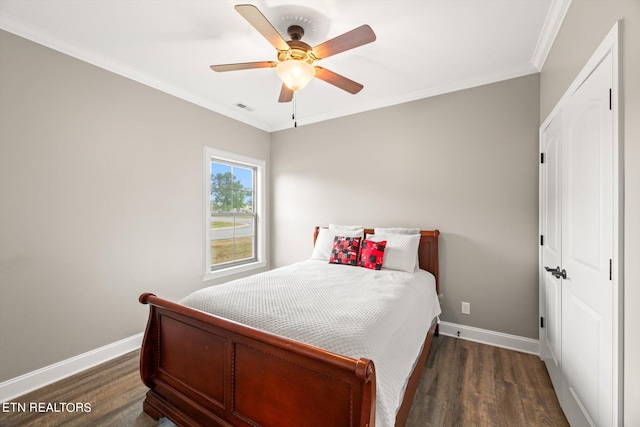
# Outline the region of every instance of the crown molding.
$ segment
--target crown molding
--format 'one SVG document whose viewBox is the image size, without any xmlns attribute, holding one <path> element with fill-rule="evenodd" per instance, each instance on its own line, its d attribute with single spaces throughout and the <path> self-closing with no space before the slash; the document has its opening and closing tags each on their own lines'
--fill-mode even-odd
<svg viewBox="0 0 640 427">
<path fill-rule="evenodd" d="M 571 3 L 571 0 L 553 0 L 547 15 L 535 49 L 531 59 L 531 62 L 538 71 L 542 70 L 544 64 L 554 42 Z"/>
</svg>

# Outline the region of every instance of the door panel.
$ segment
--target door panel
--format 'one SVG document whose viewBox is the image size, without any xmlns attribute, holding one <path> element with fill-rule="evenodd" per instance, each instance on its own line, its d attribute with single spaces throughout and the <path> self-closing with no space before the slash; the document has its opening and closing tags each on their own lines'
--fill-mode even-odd
<svg viewBox="0 0 640 427">
<path fill-rule="evenodd" d="M 597 415 L 598 400 L 599 388 L 598 373 L 597 368 L 602 358 L 600 344 L 602 340 L 601 331 L 603 317 L 577 297 L 572 296 L 565 300 L 564 311 L 567 317 L 572 319 L 573 323 L 581 324 L 580 328 L 572 329 L 571 334 L 565 335 L 563 345 L 565 346 L 564 365 L 567 386 L 565 400 L 563 407 L 570 422 L 573 426 L 588 425 L 600 425 L 591 417 Z M 577 409 L 578 413 L 574 413 Z"/>
<path fill-rule="evenodd" d="M 602 111 L 605 107 L 595 93 L 593 98 L 586 98 L 587 94 L 578 93 L 574 104 L 577 111 L 568 111 L 572 120 L 568 125 L 567 154 L 567 178 L 566 187 L 570 195 L 566 208 L 567 223 L 570 227 L 565 250 L 571 254 L 572 261 L 581 263 L 584 267 L 598 268 L 601 243 L 599 231 L 603 213 L 601 209 L 602 202 L 600 185 L 605 172 L 601 166 L 601 151 L 602 137 L 601 132 L 604 125 L 601 117 L 606 114 Z M 582 87 L 583 91 L 590 88 Z"/>
<path fill-rule="evenodd" d="M 541 178 L 541 231 L 544 238 L 542 250 L 542 265 L 553 269 L 562 265 L 561 254 L 561 190 L 560 171 L 562 124 L 562 116 L 560 112 L 544 131 L 542 135 L 542 151 L 546 158 L 540 168 Z M 543 316 L 545 320 L 541 341 L 542 346 L 541 353 L 555 389 L 558 394 L 561 389 L 562 374 L 561 367 L 562 346 L 561 315 L 562 304 L 561 293 L 561 280 L 542 269 L 543 302 L 544 308 Z"/>
<path fill-rule="evenodd" d="M 613 250 L 613 156 L 612 113 L 609 108 L 609 89 L 612 84 L 612 60 L 609 54 L 571 97 L 563 111 L 562 162 L 562 268 L 566 270 L 567 278 L 562 281 L 562 366 L 564 372 L 561 403 L 569 421 L 574 426 L 589 425 L 608 426 L 613 424 L 613 287 L 609 275 L 609 265 Z"/>
</svg>

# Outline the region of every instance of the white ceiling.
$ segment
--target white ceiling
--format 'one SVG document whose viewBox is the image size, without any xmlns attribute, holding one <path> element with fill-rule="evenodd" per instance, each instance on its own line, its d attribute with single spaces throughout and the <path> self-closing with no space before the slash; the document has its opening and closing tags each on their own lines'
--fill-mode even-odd
<svg viewBox="0 0 640 427">
<path fill-rule="evenodd" d="M 298 126 L 319 121 L 538 72 L 542 66 L 568 6 L 569 0 L 186 0 L 0 0 L 0 28 L 267 131 L 292 127 L 292 103 L 277 103 L 281 84 L 273 68 L 217 73 L 209 70 L 211 64 L 276 60 L 276 51 L 234 8 L 234 4 L 247 3 L 256 5 L 275 27 L 285 35 L 288 24 L 297 23 L 305 28 L 304 41 L 313 46 L 367 23 L 377 35 L 377 41 L 317 62 L 322 66 L 365 85 L 360 93 L 352 95 L 316 78 L 296 96 Z M 239 103 L 249 107 L 241 110 Z"/>
</svg>

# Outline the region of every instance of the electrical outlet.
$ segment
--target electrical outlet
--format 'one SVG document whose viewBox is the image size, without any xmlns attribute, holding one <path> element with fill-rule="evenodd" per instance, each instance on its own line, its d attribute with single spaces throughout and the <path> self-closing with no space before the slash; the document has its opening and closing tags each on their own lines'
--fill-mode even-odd
<svg viewBox="0 0 640 427">
<path fill-rule="evenodd" d="M 461 310 L 462 314 L 466 314 L 469 315 L 470 313 L 470 303 L 466 302 L 462 302 L 461 305 Z"/>
</svg>

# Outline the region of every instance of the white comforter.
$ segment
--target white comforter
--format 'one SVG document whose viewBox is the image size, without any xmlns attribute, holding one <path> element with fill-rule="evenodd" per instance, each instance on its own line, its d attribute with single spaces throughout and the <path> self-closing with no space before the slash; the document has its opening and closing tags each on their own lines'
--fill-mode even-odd
<svg viewBox="0 0 640 427">
<path fill-rule="evenodd" d="M 376 425 L 382 427 L 393 426 L 406 384 L 423 344 L 426 333 L 433 318 L 441 313 L 433 275 L 422 270 L 411 273 L 389 270 L 376 271 L 358 267 L 330 264 L 325 261 L 309 260 L 253 276 L 200 290 L 181 300 L 184 305 L 356 359 L 364 356 L 374 361 L 377 373 L 377 394 Z"/>
</svg>

